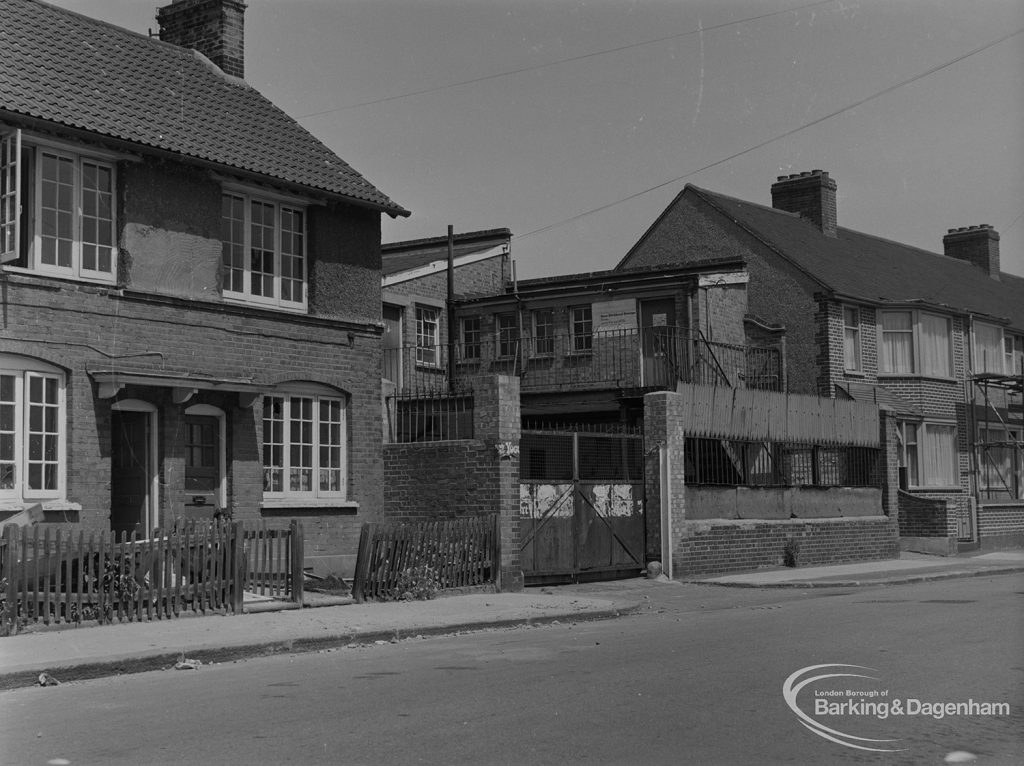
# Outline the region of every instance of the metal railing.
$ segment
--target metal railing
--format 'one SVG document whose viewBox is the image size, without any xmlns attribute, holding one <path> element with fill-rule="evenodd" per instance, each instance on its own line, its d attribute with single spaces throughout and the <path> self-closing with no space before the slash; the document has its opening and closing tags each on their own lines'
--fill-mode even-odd
<svg viewBox="0 0 1024 766">
<path fill-rule="evenodd" d="M 589 333 L 585 335 L 552 335 L 543 337 L 503 338 L 482 338 L 476 342 L 384 349 L 383 378 L 392 381 L 400 392 L 458 391 L 472 376 L 483 373 L 514 375 L 521 377 L 521 390 L 528 391 L 619 387 L 628 388 L 672 389 L 679 382 L 781 391 L 783 362 L 780 348 L 717 343 L 689 333 L 685 328 L 663 326 Z M 454 379 L 449 378 L 449 369 L 454 369 Z M 454 365 L 448 361 L 454 353 Z"/>
</svg>

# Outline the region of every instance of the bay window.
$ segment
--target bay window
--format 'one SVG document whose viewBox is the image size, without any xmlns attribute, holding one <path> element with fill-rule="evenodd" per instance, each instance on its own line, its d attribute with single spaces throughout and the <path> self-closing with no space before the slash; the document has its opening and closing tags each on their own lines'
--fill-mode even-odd
<svg viewBox="0 0 1024 766">
<path fill-rule="evenodd" d="M 53 148 L 48 142 L 38 145 L 23 144 L 20 130 L 0 136 L 0 262 L 50 275 L 93 281 L 115 282 L 117 263 L 115 208 L 115 170 L 111 163 L 64 148 Z"/>
<path fill-rule="evenodd" d="M 262 446 L 264 481 L 264 500 L 302 500 L 345 499 L 347 495 L 347 404 L 344 397 L 335 392 L 326 393 L 326 387 L 307 387 L 296 389 L 295 393 L 265 396 L 263 401 Z"/>
<path fill-rule="evenodd" d="M 305 211 L 299 207 L 268 199 L 261 199 L 243 193 L 227 192 L 222 195 L 222 260 L 224 272 L 224 296 L 262 305 L 300 310 L 306 307 L 306 256 Z"/>
<path fill-rule="evenodd" d="M 973 328 L 974 341 L 973 370 L 976 374 L 986 372 L 1000 374 L 1004 373 L 1004 362 L 1005 348 L 1002 328 L 998 326 L 974 321 Z"/>
<path fill-rule="evenodd" d="M 64 495 L 66 463 L 65 452 L 66 448 L 65 379 L 63 373 L 53 366 L 22 357 L 0 354 L 0 499 L 12 501 L 31 501 L 58 498 Z"/>
<path fill-rule="evenodd" d="M 843 306 L 844 326 L 844 369 L 848 371 L 858 371 L 862 370 L 861 361 L 860 316 L 860 311 L 858 307 Z"/>
<path fill-rule="evenodd" d="M 951 345 L 951 322 L 948 317 L 924 312 L 907 311 L 880 311 L 881 339 L 879 354 L 879 369 L 880 373 L 948 377 L 953 376 Z"/>
<path fill-rule="evenodd" d="M 955 425 L 929 422 L 922 423 L 906 421 L 898 424 L 898 437 L 900 449 L 900 466 L 907 469 L 908 485 L 913 488 L 937 487 L 954 488 L 958 486 L 958 473 L 956 431 Z"/>
</svg>

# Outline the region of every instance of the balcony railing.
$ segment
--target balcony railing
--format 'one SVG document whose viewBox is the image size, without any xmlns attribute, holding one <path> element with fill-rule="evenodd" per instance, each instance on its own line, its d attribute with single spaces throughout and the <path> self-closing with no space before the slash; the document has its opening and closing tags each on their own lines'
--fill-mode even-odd
<svg viewBox="0 0 1024 766">
<path fill-rule="evenodd" d="M 484 338 L 470 343 L 385 349 L 382 376 L 395 383 L 400 392 L 459 390 L 469 378 L 482 373 L 518 375 L 524 392 L 621 388 L 672 389 L 679 382 L 781 391 L 783 362 L 779 348 L 712 343 L 701 337 L 692 337 L 685 328 L 656 327 L 598 332 L 585 335 L 560 335 L 520 338 Z M 449 369 L 455 371 L 450 386 Z M 454 365 L 448 362 L 454 352 Z"/>
</svg>

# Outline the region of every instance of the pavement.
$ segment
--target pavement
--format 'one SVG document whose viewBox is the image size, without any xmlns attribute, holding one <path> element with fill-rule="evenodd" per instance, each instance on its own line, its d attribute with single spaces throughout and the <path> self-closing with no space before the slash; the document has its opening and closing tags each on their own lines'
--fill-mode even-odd
<svg viewBox="0 0 1024 766">
<path fill-rule="evenodd" d="M 215 615 L 101 626 L 33 628 L 0 640 L 0 690 L 38 684 L 42 673 L 60 683 L 126 673 L 175 668 L 189 673 L 205 664 L 233 661 L 276 653 L 317 651 L 346 646 L 398 641 L 407 638 L 508 627 L 613 618 L 642 608 L 635 588 L 625 589 L 612 583 L 590 583 L 585 586 L 531 588 L 519 593 L 469 593 L 422 601 L 355 604 L 350 599 L 309 594 L 308 607 L 301 609 L 268 599 L 249 596 L 243 615 Z M 1024 550 L 947 558 L 906 552 L 899 559 L 803 568 L 773 568 L 685 581 L 702 585 L 761 588 L 882 586 L 958 577 L 1024 573 Z M 662 583 L 633 578 L 632 582 L 657 587 Z"/>
</svg>

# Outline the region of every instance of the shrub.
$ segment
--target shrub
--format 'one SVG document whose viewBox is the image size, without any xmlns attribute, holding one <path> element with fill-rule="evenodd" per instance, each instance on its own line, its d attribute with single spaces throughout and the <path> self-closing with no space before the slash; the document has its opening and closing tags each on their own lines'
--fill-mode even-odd
<svg viewBox="0 0 1024 766">
<path fill-rule="evenodd" d="M 388 594 L 390 600 L 427 600 L 435 598 L 442 586 L 437 573 L 431 566 L 422 565 L 405 569 L 400 574 L 396 585 Z"/>
<path fill-rule="evenodd" d="M 797 538 L 788 538 L 784 546 L 783 553 L 783 564 L 787 567 L 794 567 L 799 567 L 800 542 Z"/>
</svg>

